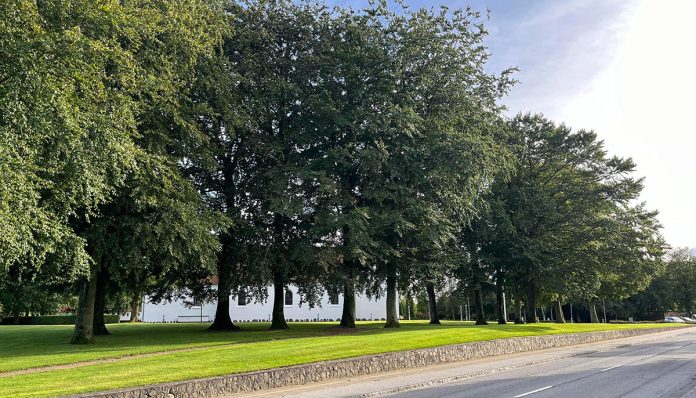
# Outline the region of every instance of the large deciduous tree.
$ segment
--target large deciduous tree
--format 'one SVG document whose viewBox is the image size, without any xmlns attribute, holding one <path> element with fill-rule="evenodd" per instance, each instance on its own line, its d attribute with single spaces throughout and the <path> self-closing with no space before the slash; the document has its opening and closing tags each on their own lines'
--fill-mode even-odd
<svg viewBox="0 0 696 398">
<path fill-rule="evenodd" d="M 373 33 L 370 41 L 381 58 L 377 69 L 383 92 L 370 103 L 377 116 L 367 127 L 372 134 L 372 140 L 364 144 L 377 150 L 380 166 L 361 190 L 371 218 L 371 227 L 378 243 L 374 250 L 376 281 L 386 281 L 387 327 L 398 327 L 397 300 L 397 283 L 405 284 L 419 268 L 412 265 L 426 256 L 453 248 L 459 229 L 471 220 L 478 210 L 483 193 L 489 188 L 493 178 L 506 164 L 506 148 L 499 143 L 498 135 L 504 128 L 500 115 L 501 108 L 498 101 L 511 84 L 508 70 L 497 76 L 483 71 L 489 54 L 481 42 L 487 33 L 479 20 L 479 14 L 471 10 L 391 10 L 379 4 L 365 14 L 364 30 Z M 423 277 L 434 279 L 442 278 L 439 261 L 433 261 Z"/>
<path fill-rule="evenodd" d="M 119 184 L 137 152 L 133 142 L 137 134 L 135 117 L 136 101 L 130 94 L 136 89 L 134 82 L 137 72 L 129 52 L 113 39 L 100 36 L 98 32 L 113 23 L 101 7 L 89 1 L 49 1 L 41 2 L 19 0 L 3 2 L 0 8 L 0 277 L 10 267 L 31 267 L 38 270 L 49 256 L 65 261 L 70 274 L 86 274 L 90 259 L 84 249 L 84 242 L 69 225 L 69 217 L 84 217 L 94 212 L 96 206 L 107 201 L 115 186 Z"/>
<path fill-rule="evenodd" d="M 320 4 L 263 1 L 230 7 L 232 31 L 226 38 L 215 63 L 205 70 L 199 96 L 208 106 L 201 119 L 204 130 L 210 138 L 216 167 L 201 179 L 201 187 L 230 219 L 231 225 L 221 236 L 222 250 L 218 266 L 219 283 L 216 319 L 211 329 L 233 329 L 229 318 L 228 297 L 234 288 L 253 287 L 260 292 L 256 298 L 266 300 L 261 288 L 269 283 L 273 285 L 272 328 L 285 328 L 284 299 L 288 283 L 316 285 L 318 279 L 310 277 L 316 269 L 310 266 L 314 257 L 312 240 L 309 235 L 311 216 L 317 210 L 311 199 L 317 183 L 308 161 L 316 154 L 317 137 L 323 127 L 317 119 L 315 107 L 323 103 L 317 99 L 325 85 L 322 80 L 333 65 L 327 62 L 329 15 Z M 314 292 L 312 286 L 301 286 L 305 292 Z M 311 302 L 315 294 L 307 293 L 305 298 Z"/>
<path fill-rule="evenodd" d="M 34 2 L 20 0 L 3 3 L 1 12 L 0 109 L 0 152 L 2 172 L 0 216 L 2 272 L 10 266 L 41 268 L 47 261 L 63 263 L 76 276 L 81 275 L 80 288 L 81 303 L 73 342 L 91 342 L 97 276 L 101 262 L 86 242 L 83 234 L 94 219 L 100 217 L 100 208 L 107 205 L 133 172 L 144 163 L 140 159 L 163 159 L 158 165 L 175 166 L 188 137 L 194 137 L 179 117 L 181 98 L 193 66 L 218 38 L 218 5 L 212 2 L 193 0 L 172 4 L 154 0 L 132 4 L 115 2 L 106 7 L 98 3 L 80 0 Z"/>
</svg>

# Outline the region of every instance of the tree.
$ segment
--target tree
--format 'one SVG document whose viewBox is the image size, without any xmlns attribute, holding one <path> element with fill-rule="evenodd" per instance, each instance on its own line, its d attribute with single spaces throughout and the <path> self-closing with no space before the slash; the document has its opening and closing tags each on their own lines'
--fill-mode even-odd
<svg viewBox="0 0 696 398">
<path fill-rule="evenodd" d="M 309 230 L 316 205 L 311 202 L 316 185 L 315 176 L 307 164 L 315 152 L 313 148 L 317 143 L 317 119 L 314 107 L 320 105 L 321 74 L 327 71 L 324 41 L 329 21 L 327 13 L 320 4 L 263 1 L 230 6 L 232 30 L 219 52 L 217 59 L 202 70 L 201 84 L 197 91 L 199 100 L 208 106 L 201 111 L 201 126 L 211 140 L 215 166 L 210 170 L 203 170 L 199 188 L 210 197 L 211 203 L 227 215 L 232 225 L 221 235 L 222 249 L 218 267 L 219 283 L 217 316 L 212 329 L 228 329 L 233 327 L 229 318 L 228 298 L 231 291 L 243 284 L 261 291 L 269 282 L 274 286 L 272 328 L 287 328 L 284 313 L 284 297 L 288 282 L 302 283 L 303 299 L 311 301 L 316 297 L 314 267 L 309 266 L 315 256 Z M 265 293 L 260 293 L 256 299 L 265 300 Z"/>
<path fill-rule="evenodd" d="M 694 274 L 694 253 L 687 248 L 677 248 L 668 252 L 663 263 L 658 265 L 656 273 L 645 289 L 637 293 L 635 292 L 620 302 L 613 301 L 609 302 L 614 312 L 641 320 L 660 320 L 666 311 L 678 311 L 692 315 L 694 311 L 694 290 L 693 286 Z"/>
<path fill-rule="evenodd" d="M 600 274 L 598 242 L 607 240 L 606 221 L 614 209 L 634 199 L 642 187 L 642 181 L 630 176 L 635 166 L 631 160 L 607 156 L 602 144 L 593 132 L 583 131 L 573 132 L 564 125 L 557 125 L 539 115 L 520 115 L 511 120 L 510 125 L 513 133 L 510 145 L 516 157 L 516 167 L 509 181 L 496 181 L 493 191 L 500 202 L 494 217 L 482 225 L 487 229 L 493 228 L 493 239 L 486 239 L 487 252 L 502 254 L 500 247 L 510 253 L 494 257 L 507 263 L 507 272 L 518 276 L 527 291 L 528 322 L 537 322 L 537 297 L 541 289 L 556 294 L 559 301 L 564 297 L 587 298 L 600 287 L 596 275 Z"/>
<path fill-rule="evenodd" d="M 200 127 L 207 138 L 207 146 L 202 147 L 202 156 L 207 157 L 209 162 L 201 164 L 199 168 L 189 168 L 198 189 L 207 200 L 210 208 L 224 214 L 228 222 L 225 228 L 219 234 L 221 249 L 218 253 L 216 271 L 218 278 L 218 287 L 216 293 L 217 302 L 215 318 L 209 329 L 215 331 L 239 330 L 238 326 L 234 325 L 230 317 L 230 295 L 239 288 L 234 278 L 243 258 L 244 249 L 252 234 L 249 218 L 250 200 L 247 187 L 254 183 L 254 175 L 255 154 L 253 150 L 255 138 L 248 129 L 236 127 L 244 125 L 244 114 L 235 105 L 239 104 L 237 74 L 233 69 L 233 64 L 228 57 L 228 53 L 234 53 L 227 44 L 217 49 L 216 55 L 206 62 L 199 65 L 199 72 L 193 94 Z M 229 42 L 229 33 L 225 40 Z"/>
<path fill-rule="evenodd" d="M 367 13 L 356 13 L 351 10 L 340 10 L 333 17 L 326 36 L 321 39 L 328 50 L 322 51 L 323 61 L 314 84 L 317 95 L 309 103 L 315 115 L 313 126 L 319 134 L 313 147 L 310 168 L 316 188 L 313 195 L 315 213 L 311 233 L 321 249 L 321 256 L 328 276 L 343 292 L 344 299 L 340 326 L 355 328 L 355 292 L 366 290 L 372 278 L 372 269 L 376 260 L 374 249 L 378 242 L 373 231 L 367 193 L 384 160 L 384 149 L 375 144 L 375 127 L 382 123 L 381 112 L 375 112 L 375 106 L 385 103 L 389 90 L 389 77 L 384 73 L 383 64 L 389 61 L 376 40 L 383 32 L 379 26 L 373 25 L 375 18 Z M 381 294 L 378 289 L 369 293 Z"/>
<path fill-rule="evenodd" d="M 196 212 L 200 198 L 185 195 L 191 192 L 191 183 L 178 172 L 179 163 L 195 158 L 187 149 L 195 145 L 198 139 L 197 133 L 184 117 L 187 101 L 185 88 L 192 78 L 193 66 L 208 53 L 220 36 L 219 11 L 216 2 L 192 1 L 173 5 L 163 5 L 156 1 L 134 5 L 121 4 L 107 9 L 88 2 L 47 3 L 45 11 L 54 17 L 50 12 L 65 13 L 73 18 L 72 22 L 96 51 L 108 50 L 105 55 L 101 90 L 108 92 L 123 92 L 119 99 L 129 104 L 122 112 L 131 118 L 126 130 L 130 139 L 118 144 L 130 149 L 133 155 L 127 168 L 109 173 L 117 177 L 113 187 L 136 183 L 128 188 L 136 195 L 116 197 L 112 195 L 99 204 L 95 217 L 100 218 L 102 210 L 106 215 L 115 208 L 128 209 L 129 205 L 114 201 L 136 199 L 145 201 L 134 205 L 138 210 L 163 205 L 171 206 L 172 213 L 162 212 L 158 216 Z M 120 258 L 120 253 L 112 253 L 114 246 L 102 241 L 101 247 L 93 243 L 87 247 L 91 263 L 89 273 L 80 283 L 80 297 L 73 343 L 87 343 L 92 341 L 94 322 L 95 302 L 102 303 L 104 286 L 99 287 L 100 274 L 106 284 L 109 269 L 114 263 L 106 263 L 111 258 Z M 210 240 L 205 240 L 211 231 L 209 223 L 196 240 L 179 240 L 181 253 L 167 253 L 168 258 L 157 258 L 165 265 L 169 258 L 182 262 L 176 254 L 187 253 L 193 257 L 209 255 L 201 252 L 211 249 Z M 180 238 L 203 224 L 189 216 L 189 218 L 161 218 L 155 228 L 167 231 Z M 71 219 L 72 229 L 85 239 L 93 227 L 86 211 L 79 207 L 78 216 Z M 160 194 L 171 194 L 171 190 L 176 189 L 183 195 L 171 195 L 169 201 L 152 193 L 161 188 Z M 65 21 L 58 18 L 55 28 L 60 32 Z M 100 23 L 105 18 L 114 20 L 113 24 Z M 170 224 L 164 228 L 165 222 L 180 223 L 174 227 Z M 145 180 L 152 185 L 136 185 Z M 107 331 L 96 320 L 101 332 Z M 98 145 L 97 141 L 88 141 L 89 145 Z M 172 248 L 163 243 L 161 249 Z M 190 203 L 193 209 L 183 209 Z M 131 220 L 120 218 L 117 222 Z M 95 87 L 91 91 L 100 92 Z"/>
<path fill-rule="evenodd" d="M 516 314 L 516 323 L 521 323 L 521 297 L 519 291 L 519 276 L 515 274 L 516 270 L 513 264 L 518 264 L 521 260 L 516 255 L 513 244 L 514 234 L 514 229 L 507 216 L 504 192 L 499 191 L 506 186 L 507 174 L 500 173 L 493 185 L 493 190 L 485 196 L 485 204 L 478 216 L 462 233 L 460 239 L 462 253 L 466 259 L 458 272 L 468 285 L 472 286 L 476 297 L 474 303 L 482 302 L 481 293 L 481 287 L 487 285 L 490 279 L 495 282 L 496 302 L 496 310 L 499 324 L 507 323 L 504 314 L 503 291 L 508 279 L 512 279 L 517 303 Z M 486 319 L 482 306 L 477 306 L 477 322 L 484 324 Z"/>
<path fill-rule="evenodd" d="M 20 317 L 41 314 L 53 314 L 66 307 L 73 307 L 74 296 L 69 293 L 72 280 L 70 268 L 57 268 L 66 264 L 62 262 L 53 262 L 49 260 L 44 266 L 40 273 L 35 268 L 14 264 L 10 267 L 4 278 L 0 279 L 0 319 L 4 316 L 13 318 L 13 324 L 19 324 Z"/>
<path fill-rule="evenodd" d="M 690 249 L 686 248 L 681 248 L 670 251 L 666 270 L 672 289 L 672 295 L 676 308 L 690 316 L 695 312 L 696 304 L 696 257 Z"/>
<path fill-rule="evenodd" d="M 361 145 L 375 152 L 371 161 L 378 165 L 377 172 L 369 177 L 359 191 L 371 221 L 369 228 L 377 246 L 369 249 L 376 274 L 375 283 L 386 281 L 387 311 L 387 327 L 398 327 L 396 308 L 397 283 L 407 283 L 412 265 L 419 257 L 416 253 L 428 250 L 445 250 L 452 245 L 459 228 L 476 214 L 478 204 L 492 177 L 505 163 L 505 150 L 498 145 L 495 134 L 502 126 L 497 101 L 506 91 L 510 84 L 507 71 L 500 76 L 488 75 L 483 69 L 488 56 L 481 42 L 486 33 L 482 25 L 477 24 L 478 14 L 470 10 L 447 11 L 407 10 L 393 11 L 382 5 L 377 5 L 363 16 L 363 31 L 369 33 L 372 52 L 379 61 L 374 74 L 381 87 L 370 103 L 375 117 L 364 121 L 371 138 Z"/>
<path fill-rule="evenodd" d="M 588 262 L 593 262 L 592 273 L 586 273 L 586 277 L 592 282 L 587 284 L 592 287 L 582 296 L 588 300 L 591 322 L 599 322 L 595 302 L 600 299 L 605 300 L 621 301 L 636 293 L 645 289 L 662 268 L 662 258 L 667 246 L 659 233 L 660 225 L 656 218 L 657 212 L 646 210 L 644 205 L 630 205 L 620 202 L 604 219 L 603 226 L 596 235 L 592 245 L 586 245 L 584 255 Z"/>
<path fill-rule="evenodd" d="M 50 256 L 53 261 L 63 261 L 68 273 L 75 276 L 88 274 L 89 257 L 84 248 L 84 242 L 70 226 L 69 219 L 77 217 L 83 218 L 92 214 L 98 205 L 107 201 L 135 156 L 134 140 L 137 134 L 134 114 L 136 100 L 131 95 L 137 88 L 134 80 L 137 72 L 127 50 L 112 40 L 99 36 L 97 31 L 108 26 L 104 9 L 89 1 L 54 1 L 38 2 L 17 0 L 2 3 L 0 9 L 0 165 L 0 278 L 12 267 L 29 267 L 38 272 Z"/>
<path fill-rule="evenodd" d="M 126 183 L 108 205 L 102 206 L 98 215 L 85 229 L 82 235 L 86 241 L 95 264 L 96 280 L 90 280 L 90 285 L 95 285 L 95 296 L 93 305 L 94 309 L 93 335 L 108 334 L 103 318 L 107 292 L 110 286 L 113 290 L 128 289 L 140 296 L 147 293 L 151 300 L 186 292 L 196 297 L 204 296 L 208 277 L 214 273 L 214 261 L 218 246 L 217 236 L 211 231 L 219 230 L 222 223 L 218 216 L 207 208 L 188 179 L 182 176 L 172 159 L 156 158 L 140 167 L 128 178 Z"/>
</svg>

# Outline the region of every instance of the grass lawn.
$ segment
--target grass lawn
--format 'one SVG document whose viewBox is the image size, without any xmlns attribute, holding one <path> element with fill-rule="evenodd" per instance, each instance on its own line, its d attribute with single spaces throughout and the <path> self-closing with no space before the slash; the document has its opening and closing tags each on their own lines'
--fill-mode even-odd
<svg viewBox="0 0 696 398">
<path fill-rule="evenodd" d="M 158 352 L 162 355 L 127 358 L 109 362 L 11 376 L 0 374 L 0 397 L 43 397 L 95 391 L 251 371 L 311 362 L 410 349 L 518 336 L 567 333 L 663 326 L 670 327 L 674 324 L 635 324 L 631 325 L 583 324 L 548 324 L 475 326 L 467 322 L 446 322 L 440 326 L 429 326 L 423 321 L 407 321 L 398 329 L 382 329 L 383 322 L 361 322 L 356 330 L 347 331 L 338 328 L 332 323 L 290 323 L 290 330 L 268 331 L 269 323 L 242 324 L 244 331 L 231 333 L 205 332 L 206 324 L 128 324 L 110 325 L 111 336 L 98 337 L 94 345 L 76 346 L 68 344 L 72 329 L 68 326 L 0 326 L 0 373 L 38 367 L 70 364 L 93 360 L 117 358 Z M 195 348 L 189 351 L 168 351 Z"/>
</svg>

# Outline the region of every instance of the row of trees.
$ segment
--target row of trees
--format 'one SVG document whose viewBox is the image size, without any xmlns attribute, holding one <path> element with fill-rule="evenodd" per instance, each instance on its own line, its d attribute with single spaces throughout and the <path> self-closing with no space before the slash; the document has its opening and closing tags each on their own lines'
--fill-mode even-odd
<svg viewBox="0 0 696 398">
<path fill-rule="evenodd" d="M 612 303 L 616 313 L 626 317 L 632 316 L 636 319 L 645 320 L 660 320 L 664 312 L 676 312 L 680 314 L 686 314 L 691 317 L 696 313 L 696 254 L 693 249 L 681 248 L 672 251 L 667 255 L 664 267 L 661 268 L 645 290 L 638 293 L 621 303 Z"/>
<path fill-rule="evenodd" d="M 427 291 L 433 323 L 437 323 L 436 293 L 447 279 L 474 298 L 478 323 L 485 323 L 481 292 L 494 285 L 500 308 L 504 291 L 515 294 L 517 320 L 522 322 L 522 301 L 529 310 L 526 321 L 537 322 L 537 303 L 621 299 L 645 287 L 658 269 L 664 247 L 654 213 L 635 203 L 643 186 L 630 159 L 609 157 L 594 132 L 572 130 L 536 114 L 505 118 L 501 100 L 513 84 L 513 68 L 494 75 L 485 70 L 488 56 L 482 19 L 475 10 L 414 10 L 379 2 L 362 11 L 286 1 L 236 2 L 211 0 L 112 2 L 105 6 L 87 0 L 47 1 L 11 0 L 0 7 L 0 287 L 20 303 L 22 291 L 79 292 L 74 343 L 89 342 L 94 334 L 108 334 L 102 318 L 107 303 L 147 295 L 159 300 L 185 294 L 203 298 L 216 294 L 218 308 L 211 330 L 236 330 L 229 316 L 229 297 L 242 289 L 256 300 L 268 300 L 266 286 L 274 285 L 272 328 L 286 328 L 282 294 L 288 282 L 299 286 L 303 302 L 314 306 L 324 290 L 344 292 L 342 327 L 355 327 L 355 293 L 387 297 L 387 327 L 398 327 L 397 291 Z M 218 290 L 209 291 L 210 275 L 219 275 Z"/>
<path fill-rule="evenodd" d="M 617 321 L 629 319 L 636 321 L 658 321 L 670 314 L 693 317 L 696 312 L 696 255 L 692 249 L 684 248 L 677 248 L 666 253 L 664 264 L 658 264 L 655 274 L 646 288 L 627 297 L 623 295 L 608 295 L 589 300 L 582 296 L 570 297 L 559 307 L 554 296 L 544 294 L 540 296 L 537 305 L 537 315 L 541 321 L 560 321 L 568 321 L 572 318 L 576 322 Z M 470 292 L 455 283 L 453 278 L 449 278 L 441 286 L 436 297 L 437 318 L 460 320 L 466 320 L 477 317 Z M 401 297 L 400 312 L 404 319 L 430 319 L 431 310 L 427 291 L 412 289 Z M 497 287 L 495 283 L 495 277 L 491 277 L 482 285 L 481 294 L 484 314 L 488 320 L 498 315 Z M 515 321 L 515 295 L 508 295 L 504 299 L 508 321 Z M 526 303 L 523 291 L 521 299 L 523 310 Z M 596 319 L 592 319 L 595 314 L 600 316 Z M 526 311 L 522 310 L 523 320 Z"/>
</svg>

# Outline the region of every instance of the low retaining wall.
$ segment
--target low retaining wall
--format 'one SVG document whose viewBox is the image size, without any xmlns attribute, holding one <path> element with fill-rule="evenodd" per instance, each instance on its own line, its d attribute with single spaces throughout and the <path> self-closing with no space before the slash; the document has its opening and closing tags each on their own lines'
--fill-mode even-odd
<svg viewBox="0 0 696 398">
<path fill-rule="evenodd" d="M 583 333 L 565 334 L 508 338 L 389 353 L 286 367 L 254 372 L 168 383 L 149 386 L 69 396 L 75 398 L 93 397 L 106 398 L 198 398 L 282 387 L 339 378 L 425 366 L 485 357 L 531 351 L 641 335 L 671 330 L 671 328 L 645 328 Z"/>
</svg>

